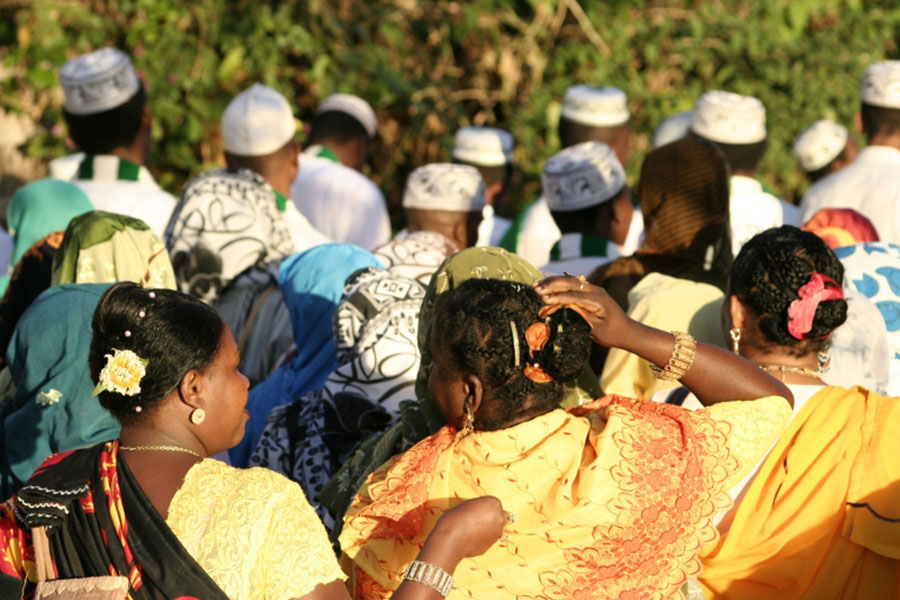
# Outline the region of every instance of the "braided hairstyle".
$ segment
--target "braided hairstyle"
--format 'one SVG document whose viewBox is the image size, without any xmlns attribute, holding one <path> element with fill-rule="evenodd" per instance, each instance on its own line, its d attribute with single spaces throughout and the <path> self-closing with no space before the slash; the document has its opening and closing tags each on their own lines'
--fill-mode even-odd
<svg viewBox="0 0 900 600">
<path fill-rule="evenodd" d="M 488 279 L 471 279 L 446 294 L 435 318 L 435 324 L 441 340 L 458 369 L 478 376 L 484 384 L 484 399 L 477 415 L 477 429 L 494 430 L 543 414 L 559 405 L 565 384 L 574 381 L 582 372 L 590 353 L 590 326 L 579 314 L 567 307 L 548 316 L 550 336 L 544 348 L 530 357 L 524 331 L 539 319 L 538 312 L 544 305 L 540 297 L 530 286 L 519 283 Z M 547 383 L 536 383 L 522 373 L 526 363 L 536 364 L 554 380 Z M 520 365 L 515 365 L 515 350 L 511 322 L 516 325 Z"/>
<path fill-rule="evenodd" d="M 758 315 L 758 327 L 764 339 L 770 343 L 793 348 L 792 355 L 801 356 L 822 350 L 827 343 L 827 337 L 847 319 L 847 302 L 843 299 L 834 299 L 821 302 L 816 309 L 812 327 L 803 341 L 797 339 L 788 332 L 788 311 L 791 303 L 799 298 L 798 291 L 817 272 L 827 276 L 842 286 L 844 273 L 843 266 L 832 250 L 817 235 L 787 225 L 758 234 L 745 244 L 732 265 L 728 295 L 734 295 Z"/>
<path fill-rule="evenodd" d="M 218 313 L 210 306 L 188 295 L 168 289 L 146 289 L 132 282 L 123 282 L 110 287 L 100 299 L 92 319 L 93 335 L 90 348 L 89 361 L 92 380 L 97 384 L 100 372 L 107 363 L 106 355 L 111 355 L 117 350 L 130 350 L 146 361 L 146 372 L 140 383 L 140 393 L 130 396 L 111 391 L 100 391 L 98 398 L 100 403 L 122 423 L 132 423 L 147 415 L 179 384 L 183 376 L 191 369 L 202 370 L 210 364 L 216 355 L 225 325 Z"/>
</svg>

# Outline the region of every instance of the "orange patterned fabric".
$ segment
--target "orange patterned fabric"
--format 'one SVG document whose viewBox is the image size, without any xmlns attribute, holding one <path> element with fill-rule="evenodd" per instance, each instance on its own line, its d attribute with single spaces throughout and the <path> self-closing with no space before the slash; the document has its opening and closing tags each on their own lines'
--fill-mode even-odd
<svg viewBox="0 0 900 600">
<path fill-rule="evenodd" d="M 358 598 L 382 598 L 398 586 L 408 563 L 413 560 L 439 517 L 462 500 L 488 494 L 497 496 L 519 519 L 507 528 L 508 540 L 499 541 L 485 555 L 460 562 L 454 575 L 456 585 L 449 597 L 530 600 L 550 600 L 575 598 L 662 599 L 680 597 L 679 586 L 701 569 L 697 558 L 700 547 L 717 539 L 712 517 L 731 505 L 727 490 L 764 454 L 790 418 L 790 406 L 780 397 L 737 403 L 726 421 L 709 411 L 687 411 L 678 407 L 611 396 L 566 412 L 559 409 L 505 430 L 475 433 L 459 440 L 449 426 L 380 468 L 361 489 L 345 519 L 341 542 L 344 553 L 356 563 Z M 762 434 L 753 430 L 756 413 L 777 413 L 780 427 Z M 746 432 L 760 443 L 738 447 L 730 443 L 730 437 Z"/>
</svg>

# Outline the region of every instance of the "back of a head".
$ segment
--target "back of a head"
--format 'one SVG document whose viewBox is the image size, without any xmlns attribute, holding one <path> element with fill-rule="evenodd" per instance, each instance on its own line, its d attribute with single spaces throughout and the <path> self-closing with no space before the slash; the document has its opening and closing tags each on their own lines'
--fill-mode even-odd
<svg viewBox="0 0 900 600">
<path fill-rule="evenodd" d="M 514 158 L 514 140 L 511 134 L 505 130 L 493 127 L 480 127 L 472 126 L 458 129 L 454 137 L 454 145 L 451 151 L 451 156 L 455 162 L 475 167 L 481 174 L 487 188 L 498 184 L 505 185 L 512 171 L 512 166 Z"/>
<path fill-rule="evenodd" d="M 825 344 L 829 335 L 847 319 L 847 304 L 843 297 L 818 302 L 809 331 L 798 338 L 789 331 L 789 312 L 793 303 L 815 293 L 805 286 L 816 285 L 822 276 L 832 280 L 839 290 L 843 282 L 844 268 L 834 252 L 816 235 L 791 226 L 784 226 L 765 231 L 755 236 L 743 246 L 732 267 L 728 295 L 734 295 L 758 317 L 758 329 L 769 343 L 792 348 L 797 356 L 820 350 Z"/>
<path fill-rule="evenodd" d="M 323 100 L 310 124 L 310 131 L 306 143 L 310 145 L 328 143 L 345 144 L 357 138 L 363 138 L 367 141 L 375 137 L 377 124 L 376 116 L 372 108 L 364 99 L 350 94 L 338 93 L 329 96 Z"/>
<path fill-rule="evenodd" d="M 900 61 L 881 61 L 868 66 L 863 77 L 861 89 L 861 115 L 864 131 L 870 142 L 875 137 L 892 137 L 900 135 Z"/>
<path fill-rule="evenodd" d="M 645 245 L 662 254 L 695 254 L 698 261 L 703 261 L 710 245 L 720 246 L 723 253 L 729 246 L 729 189 L 728 170 L 722 155 L 712 143 L 696 139 L 682 139 L 658 148 L 647 155 L 641 167 L 639 195 L 645 226 Z M 727 253 L 730 262 L 730 249 Z"/>
<path fill-rule="evenodd" d="M 766 149 L 766 115 L 764 105 L 756 98 L 718 90 L 704 93 L 697 102 L 691 122 L 690 131 L 695 136 L 714 143 L 722 152 L 732 172 L 754 172 Z"/>
<path fill-rule="evenodd" d="M 578 313 L 565 307 L 543 319 L 538 315 L 544 303 L 530 285 L 492 279 L 470 279 L 446 294 L 437 310 L 434 326 L 440 335 L 439 339 L 457 367 L 480 378 L 485 386 L 485 398 L 478 412 L 480 428 L 488 430 L 501 428 L 510 422 L 540 415 L 556 407 L 563 393 L 563 384 L 572 382 L 580 375 L 589 356 L 590 344 L 590 326 Z M 550 376 L 551 381 L 540 384 L 526 376 L 526 369 L 537 367 Z M 532 335 L 539 328 L 547 333 L 538 344 Z"/>
<path fill-rule="evenodd" d="M 108 154 L 115 149 L 133 144 L 141 128 L 146 100 L 146 95 L 128 56 L 114 48 L 104 48 L 72 59 L 64 64 L 60 71 L 60 79 L 65 95 L 64 114 L 71 137 L 80 150 L 88 154 Z"/>
<path fill-rule="evenodd" d="M 202 371 L 211 363 L 217 351 L 225 327 L 223 321 L 212 307 L 183 293 L 164 289 L 148 290 L 128 281 L 112 286 L 100 299 L 92 320 L 92 338 L 89 357 L 91 377 L 96 384 L 100 381 L 102 371 L 107 364 L 123 364 L 131 374 L 143 360 L 145 374 L 135 382 L 113 376 L 111 381 L 121 386 L 108 385 L 98 396 L 100 403 L 122 423 L 135 422 L 153 411 L 159 404 L 180 382 L 182 377 L 191 369 Z M 126 386 L 137 382 L 138 388 Z"/>
<path fill-rule="evenodd" d="M 449 163 L 433 163 L 415 169 L 408 177 L 404 191 L 402 205 L 406 212 L 411 231 L 425 230 L 440 233 L 461 247 L 467 247 L 474 244 L 476 231 L 482 210 L 486 204 L 484 179 L 474 166 Z"/>
<path fill-rule="evenodd" d="M 226 156 L 230 167 L 250 169 L 268 179 L 278 171 L 283 171 L 287 160 L 292 160 L 291 150 L 296 128 L 292 110 L 286 98 L 273 88 L 257 83 L 235 96 L 225 109 L 221 121 L 221 128 Z"/>
<path fill-rule="evenodd" d="M 830 120 L 822 119 L 812 124 L 796 137 L 792 151 L 802 169 L 813 182 L 826 175 L 829 165 L 842 155 L 848 141 L 849 133 L 847 129 L 841 125 Z"/>
</svg>

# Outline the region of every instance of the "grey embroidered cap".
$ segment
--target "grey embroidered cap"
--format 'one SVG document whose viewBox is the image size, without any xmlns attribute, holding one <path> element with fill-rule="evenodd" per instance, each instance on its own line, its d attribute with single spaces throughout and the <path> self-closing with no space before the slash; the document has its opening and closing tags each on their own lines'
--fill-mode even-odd
<svg viewBox="0 0 900 600">
<path fill-rule="evenodd" d="M 542 172 L 542 180 L 543 194 L 551 211 L 569 212 L 582 209 L 609 201 L 620 193 L 625 186 L 626 176 L 623 167 L 610 147 L 600 142 L 585 142 L 565 149 L 553 156 L 546 162 Z"/>
<path fill-rule="evenodd" d="M 481 211 L 486 204 L 484 180 L 476 168 L 468 165 L 445 163 L 433 163 L 418 168 L 409 175 L 404 192 L 402 204 L 404 208 L 431 210 L 442 210 L 456 212 L 468 212 Z"/>
<path fill-rule="evenodd" d="M 65 100 L 64 107 L 66 111 L 74 115 L 91 115 L 115 108 L 125 103 L 137 93 L 141 85 L 130 59 L 127 55 L 118 49 L 109 47 L 72 58 L 65 63 L 60 70 L 59 78 L 64 91 Z"/>
</svg>

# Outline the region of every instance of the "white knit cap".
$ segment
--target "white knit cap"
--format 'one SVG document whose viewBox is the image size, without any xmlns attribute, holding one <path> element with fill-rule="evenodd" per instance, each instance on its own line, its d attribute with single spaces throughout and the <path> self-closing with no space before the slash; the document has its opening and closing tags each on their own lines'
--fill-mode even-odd
<svg viewBox="0 0 900 600">
<path fill-rule="evenodd" d="M 455 135 L 454 147 L 451 154 L 454 159 L 479 166 L 501 166 L 513 162 L 514 139 L 510 133 L 502 129 L 489 127 L 466 127 L 457 131 Z"/>
<path fill-rule="evenodd" d="M 766 117 L 764 105 L 756 98 L 718 90 L 714 90 L 704 93 L 697 102 L 690 129 L 698 135 L 711 141 L 729 144 L 751 144 L 763 141 L 766 137 Z"/>
<path fill-rule="evenodd" d="M 286 98 L 274 89 L 256 82 L 249 88 L 237 95 L 229 104 L 224 111 L 221 124 L 225 150 L 230 153 L 242 156 L 260 156 L 272 153 L 285 145 L 296 134 L 296 125 L 292 111 Z"/>
<path fill-rule="evenodd" d="M 569 212 L 604 203 L 618 195 L 625 186 L 626 178 L 625 171 L 612 149 L 604 143 L 594 141 L 581 143 L 563 150 L 552 157 L 545 163 L 542 173 L 543 194 L 551 211 Z"/>
<path fill-rule="evenodd" d="M 59 75 L 65 98 L 65 110 L 74 115 L 90 115 L 106 111 L 122 105 L 137 93 L 141 85 L 136 73 L 128 56 L 117 48 L 105 48 L 69 59 L 62 67 Z"/>
<path fill-rule="evenodd" d="M 561 112 L 561 116 L 571 121 L 585 125 L 599 127 L 610 127 L 624 124 L 629 120 L 630 114 L 627 105 L 627 96 L 623 91 L 613 86 L 597 87 L 582 84 L 569 87 L 564 94 Z"/>
<path fill-rule="evenodd" d="M 480 173 L 474 166 L 446 163 L 433 163 L 418 168 L 411 173 L 407 180 L 402 202 L 403 208 L 460 212 L 480 212 L 486 204 L 484 182 Z"/>
<path fill-rule="evenodd" d="M 377 123 L 375 113 L 369 104 L 361 98 L 354 95 L 339 93 L 327 97 L 317 109 L 316 115 L 328 111 L 338 111 L 343 112 L 355 118 L 364 128 L 370 138 L 374 138 L 376 133 L 376 127 Z"/>
<path fill-rule="evenodd" d="M 900 107 L 900 61 L 893 60 L 874 63 L 868 66 L 865 71 L 862 82 L 861 93 L 862 102 L 870 105 L 896 109 Z"/>
<path fill-rule="evenodd" d="M 796 139 L 792 150 L 804 172 L 816 171 L 826 166 L 839 156 L 846 144 L 848 137 L 848 129 L 830 120 L 818 120 L 800 134 Z"/>
</svg>

